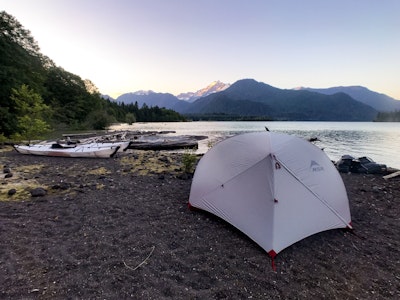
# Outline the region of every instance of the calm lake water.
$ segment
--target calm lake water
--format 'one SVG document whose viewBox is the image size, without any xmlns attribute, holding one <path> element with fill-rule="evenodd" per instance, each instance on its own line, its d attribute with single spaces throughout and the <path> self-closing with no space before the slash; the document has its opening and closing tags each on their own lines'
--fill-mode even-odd
<svg viewBox="0 0 400 300">
<path fill-rule="evenodd" d="M 209 137 L 199 142 L 199 146 L 198 153 L 204 153 L 209 149 L 210 145 L 224 138 L 241 133 L 259 131 L 264 131 L 266 126 L 272 131 L 295 135 L 299 137 L 308 138 L 315 137 L 320 140 L 314 144 L 323 149 L 331 160 L 337 161 L 342 155 L 347 154 L 357 157 L 363 156 L 367 156 L 379 163 L 383 163 L 388 166 L 400 169 L 400 158 L 399 154 L 400 144 L 400 123 L 390 123 L 384 122 L 380 123 L 368 122 L 271 122 L 262 121 L 258 122 L 183 122 L 161 123 L 135 123 L 131 125 L 124 124 L 114 125 L 109 129 L 119 130 L 160 131 L 175 131 L 176 133 L 169 135 L 204 135 Z"/>
</svg>

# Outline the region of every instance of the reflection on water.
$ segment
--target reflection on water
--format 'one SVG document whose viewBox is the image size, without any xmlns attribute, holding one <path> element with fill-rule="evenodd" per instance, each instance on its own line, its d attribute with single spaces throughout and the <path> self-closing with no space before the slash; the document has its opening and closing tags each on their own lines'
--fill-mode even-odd
<svg viewBox="0 0 400 300">
<path fill-rule="evenodd" d="M 161 131 L 176 131 L 175 135 L 205 135 L 209 137 L 205 140 L 199 141 L 199 153 L 204 153 L 209 149 L 209 145 L 227 137 L 245 132 L 264 131 L 266 126 L 271 131 L 291 134 L 305 138 L 316 137 L 320 140 L 314 144 L 323 149 L 332 160 L 337 161 L 343 154 L 348 154 L 355 157 L 368 156 L 380 163 L 384 163 L 391 167 L 400 168 L 400 159 L 398 154 L 400 147 L 400 123 L 347 122 L 189 122 L 185 123 L 181 122 L 173 122 L 171 123 L 135 123 L 131 125 L 122 124 L 114 126 L 110 129 L 117 130 Z"/>
</svg>

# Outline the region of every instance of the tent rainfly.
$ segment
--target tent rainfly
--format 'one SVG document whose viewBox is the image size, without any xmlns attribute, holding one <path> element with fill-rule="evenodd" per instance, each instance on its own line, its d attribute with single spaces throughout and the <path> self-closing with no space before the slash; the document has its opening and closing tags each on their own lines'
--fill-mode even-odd
<svg viewBox="0 0 400 300">
<path fill-rule="evenodd" d="M 273 263 L 276 254 L 294 243 L 318 232 L 338 228 L 352 228 L 348 197 L 342 180 L 334 165 L 323 151 L 308 141 L 294 136 L 264 131 L 241 134 L 219 142 L 204 155 L 197 165 L 190 190 L 189 206 L 210 212 L 228 222 L 250 237 L 270 255 Z"/>
</svg>

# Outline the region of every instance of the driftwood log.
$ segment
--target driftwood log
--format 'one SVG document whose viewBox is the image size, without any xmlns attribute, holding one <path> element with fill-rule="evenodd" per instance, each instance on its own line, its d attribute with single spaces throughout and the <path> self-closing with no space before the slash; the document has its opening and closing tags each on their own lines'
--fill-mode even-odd
<svg viewBox="0 0 400 300">
<path fill-rule="evenodd" d="M 167 150 L 186 149 L 184 148 L 191 149 L 196 149 L 198 148 L 198 144 L 197 140 L 173 140 L 169 141 L 154 141 L 156 142 L 151 141 L 147 142 L 141 141 L 132 141 L 128 147 L 128 149 L 145 150 Z"/>
</svg>

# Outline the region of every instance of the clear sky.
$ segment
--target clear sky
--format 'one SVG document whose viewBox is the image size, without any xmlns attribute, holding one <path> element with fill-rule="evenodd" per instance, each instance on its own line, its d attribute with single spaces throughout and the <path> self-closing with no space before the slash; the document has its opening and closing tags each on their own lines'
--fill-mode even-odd
<svg viewBox="0 0 400 300">
<path fill-rule="evenodd" d="M 0 9 L 14 16 L 32 35 L 38 43 L 43 54 L 48 56 L 60 67 L 85 79 L 90 79 L 99 89 L 101 93 L 116 97 L 123 93 L 146 90 L 176 94 L 201 89 L 216 79 L 226 83 L 233 83 L 239 79 L 252 78 L 279 88 L 292 88 L 300 86 L 319 88 L 338 86 L 362 85 L 374 91 L 386 94 L 400 100 L 400 0 L 161 0 L 0 0 Z"/>
</svg>

